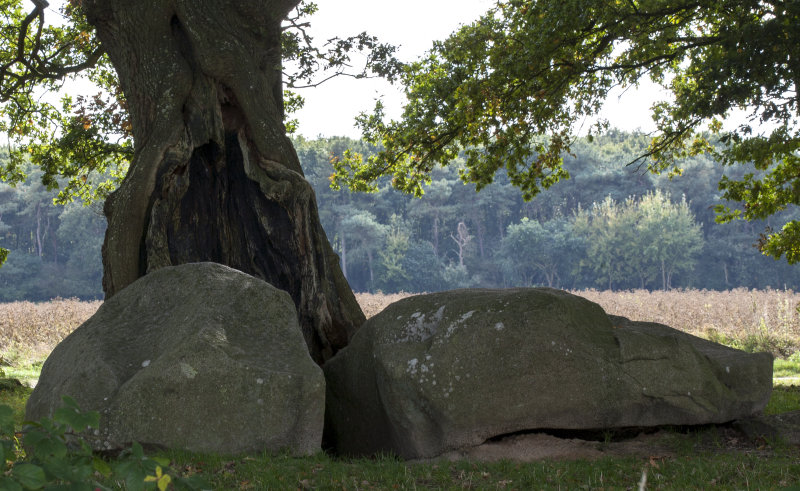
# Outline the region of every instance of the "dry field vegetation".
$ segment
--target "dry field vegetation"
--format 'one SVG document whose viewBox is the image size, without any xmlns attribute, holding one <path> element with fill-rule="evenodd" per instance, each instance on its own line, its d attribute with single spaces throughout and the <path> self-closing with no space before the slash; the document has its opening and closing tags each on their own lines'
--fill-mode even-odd
<svg viewBox="0 0 800 491">
<path fill-rule="evenodd" d="M 573 292 L 600 304 L 608 313 L 627 317 L 634 320 L 659 322 L 704 337 L 748 350 L 768 350 L 777 356 L 786 356 L 800 349 L 800 293 L 774 290 L 760 291 L 738 289 L 724 292 L 688 290 L 662 291 L 637 291 L 615 292 L 589 290 Z M 36 360 L 43 360 L 57 343 L 93 314 L 102 302 L 84 302 L 73 300 L 56 299 L 45 303 L 17 302 L 0 304 L 0 353 Z M 367 317 L 373 316 L 391 303 L 411 295 L 403 293 L 386 295 L 361 293 L 355 295 Z"/>
<path fill-rule="evenodd" d="M 94 314 L 101 304 L 101 301 L 85 302 L 76 300 L 56 299 L 47 302 L 40 303 L 26 302 L 0 303 L 0 353 L 8 354 L 9 352 L 35 359 L 46 357 L 55 346 L 77 327 Z"/>
<path fill-rule="evenodd" d="M 722 292 L 699 290 L 648 291 L 642 290 L 613 292 L 609 291 L 585 290 L 571 292 L 600 304 L 610 314 L 623 316 L 632 320 L 658 322 L 704 338 L 750 351 L 770 351 L 777 357 L 785 357 L 800 349 L 800 294 L 792 291 L 736 289 Z M 403 293 L 388 295 L 362 293 L 355 295 L 367 317 L 371 317 L 393 302 L 412 295 Z"/>
</svg>

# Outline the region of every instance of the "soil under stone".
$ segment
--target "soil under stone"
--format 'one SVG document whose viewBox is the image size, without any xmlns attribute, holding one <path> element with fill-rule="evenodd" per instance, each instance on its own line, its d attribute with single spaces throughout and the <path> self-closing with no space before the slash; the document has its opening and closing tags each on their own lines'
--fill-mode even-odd
<svg viewBox="0 0 800 491">
<path fill-rule="evenodd" d="M 698 452 L 706 451 L 757 454 L 767 457 L 772 453 L 773 444 L 793 446 L 800 455 L 800 410 L 777 415 L 759 416 L 720 425 L 709 425 L 690 427 L 676 427 L 657 429 L 627 429 L 614 432 L 605 431 L 589 432 L 524 432 L 494 438 L 480 445 L 467 449 L 448 452 L 434 459 L 416 461 L 449 460 L 499 461 L 504 459 L 527 462 L 548 459 L 564 460 L 583 459 L 597 459 L 605 457 L 633 457 L 659 460 L 676 456 L 679 450 L 689 447 Z"/>
</svg>

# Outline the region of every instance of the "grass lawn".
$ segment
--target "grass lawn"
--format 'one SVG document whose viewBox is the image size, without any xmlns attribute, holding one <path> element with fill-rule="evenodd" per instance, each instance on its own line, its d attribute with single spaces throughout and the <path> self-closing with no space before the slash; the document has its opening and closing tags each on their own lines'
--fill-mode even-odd
<svg viewBox="0 0 800 491">
<path fill-rule="evenodd" d="M 773 373 L 773 377 L 776 384 L 800 385 L 800 351 L 793 353 L 790 357 L 784 359 L 776 358 L 774 364 Z"/>
<path fill-rule="evenodd" d="M 592 461 L 545 461 L 530 463 L 503 461 L 492 463 L 478 463 L 465 461 L 410 464 L 388 457 L 369 460 L 345 460 L 333 459 L 322 454 L 304 459 L 281 457 L 255 456 L 233 459 L 181 454 L 169 455 L 179 468 L 203 472 L 217 489 L 635 489 L 646 471 L 648 488 L 685 489 L 703 489 L 713 487 L 725 489 L 773 489 L 800 484 L 800 465 L 796 451 L 780 450 L 769 455 L 720 453 L 710 450 L 699 453 L 694 452 L 676 457 L 647 459 L 625 458 L 608 458 Z"/>
<path fill-rule="evenodd" d="M 673 433 L 668 441 L 672 450 L 669 456 L 653 455 L 648 458 L 610 457 L 597 460 L 552 460 L 529 463 L 506 461 L 487 463 L 463 461 L 447 462 L 408 463 L 389 456 L 372 459 L 339 459 L 322 453 L 306 458 L 264 455 L 225 456 L 169 451 L 157 454 L 170 460 L 172 469 L 184 475 L 200 473 L 217 489 L 554 489 L 636 489 L 645 472 L 648 489 L 702 489 L 712 487 L 724 489 L 779 489 L 800 485 L 800 449 L 775 441 L 742 450 L 732 449 L 721 431 L 712 427 Z M 774 414 L 800 409 L 800 386 L 776 385 L 765 413 Z M 32 389 L 23 387 L 15 390 L 0 391 L 0 403 L 13 407 L 17 423 L 21 425 L 24 417 L 24 405 Z"/>
<path fill-rule="evenodd" d="M 189 473 L 200 472 L 207 477 L 216 489 L 540 489 L 636 489 L 645 473 L 648 489 L 779 489 L 800 486 L 800 449 L 775 441 L 765 441 L 754 447 L 739 450 L 732 448 L 723 430 L 712 427 L 675 432 L 667 439 L 672 450 L 671 456 L 653 455 L 648 458 L 610 457 L 597 460 L 550 460 L 528 463 L 507 461 L 492 462 L 446 462 L 408 463 L 389 456 L 372 459 L 339 459 L 321 453 L 307 458 L 293 458 L 286 456 L 252 455 L 237 458 L 166 451 L 163 455 L 171 460 L 176 468 Z M 777 414 L 800 409 L 800 386 L 777 385 L 764 413 Z"/>
</svg>

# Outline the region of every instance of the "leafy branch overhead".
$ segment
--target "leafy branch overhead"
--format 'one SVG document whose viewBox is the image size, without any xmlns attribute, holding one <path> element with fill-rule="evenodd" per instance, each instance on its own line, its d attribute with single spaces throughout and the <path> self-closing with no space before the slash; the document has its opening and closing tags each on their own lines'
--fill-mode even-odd
<svg viewBox="0 0 800 491">
<path fill-rule="evenodd" d="M 800 131 L 798 127 L 800 66 L 800 2 L 780 0 L 504 0 L 482 17 L 434 46 L 425 59 L 406 66 L 400 78 L 408 99 L 400 120 L 387 120 L 380 102 L 371 114 L 362 114 L 357 121 L 366 139 L 384 150 L 366 161 L 353 154 L 335 162 L 334 185 L 369 191 L 380 176 L 391 175 L 396 188 L 419 195 L 435 164 L 448 165 L 462 151 L 467 161 L 460 177 L 480 189 L 491 183 L 496 172 L 503 169 L 527 200 L 567 175 L 561 161 L 585 125 L 593 135 L 609 126 L 606 121 L 593 122 L 612 88 L 634 86 L 647 78 L 668 89 L 674 98 L 651 107 L 658 130 L 648 151 L 641 155 L 655 172 L 668 169 L 678 173 L 681 158 L 710 151 L 724 166 L 754 161 L 761 173 L 738 180 L 721 180 L 722 199 L 745 202 L 741 211 L 718 206 L 719 220 L 764 218 L 800 201 Z M 762 240 L 762 251 L 776 257 L 786 253 L 789 263 L 800 261 L 800 223 L 792 221 L 781 231 L 769 231 Z M 748 120 L 732 130 L 723 130 L 721 121 L 735 109 L 747 110 Z M 722 146 L 712 144 L 709 138 L 720 139 Z"/>
<path fill-rule="evenodd" d="M 310 22 L 304 21 L 305 17 L 312 15 L 318 11 L 317 4 L 308 2 L 302 2 L 295 9 L 294 14 L 284 22 L 282 43 L 283 61 L 294 69 L 291 71 L 283 70 L 284 82 L 288 88 L 295 89 L 315 87 L 335 77 L 346 76 L 358 79 L 380 77 L 394 81 L 401 71 L 403 66 L 394 56 L 397 48 L 392 45 L 380 42 L 377 37 L 364 32 L 357 35 L 344 38 L 336 37 L 327 40 L 322 46 L 318 46 L 309 32 Z M 352 57 L 355 53 L 363 55 L 360 65 L 356 67 Z"/>
<path fill-rule="evenodd" d="M 44 81 L 58 81 L 69 75 L 74 74 L 95 66 L 103 54 L 103 49 L 91 33 L 91 29 L 77 14 L 75 2 L 70 2 L 62 10 L 60 15 L 73 23 L 62 27 L 49 26 L 45 22 L 45 10 L 50 6 L 46 0 L 31 0 L 35 7 L 27 14 L 17 0 L 3 0 L 0 4 L 3 12 L 2 47 L 2 59 L 0 65 L 0 102 L 8 102 L 20 93 L 30 92 L 34 86 Z"/>
<path fill-rule="evenodd" d="M 102 47 L 80 12 L 76 2 L 67 3 L 56 12 L 45 0 L 33 0 L 34 8 L 27 13 L 20 0 L 2 0 L 3 28 L 0 33 L 0 128 L 18 145 L 7 165 L 0 169 L 0 178 L 16 184 L 24 179 L 27 159 L 43 169 L 42 181 L 51 188 L 57 187 L 56 176 L 68 177 L 66 188 L 74 196 L 89 197 L 91 188 L 90 173 L 102 174 L 113 165 L 117 166 L 131 154 L 129 141 L 116 142 L 102 132 L 104 125 L 94 125 L 78 101 L 74 105 L 70 99 L 64 99 L 61 109 L 44 100 L 41 94 L 61 89 L 65 79 L 87 71 L 91 79 L 100 87 L 112 87 L 115 79 L 108 77 L 110 70 Z M 120 122 L 123 135 L 125 116 L 120 115 L 122 100 L 120 93 L 115 103 L 92 108 L 99 118 L 109 118 Z M 107 191 L 111 184 L 104 182 L 96 184 Z"/>
<path fill-rule="evenodd" d="M 26 164 L 29 160 L 43 170 L 42 182 L 52 189 L 60 188 L 59 201 L 66 202 L 77 197 L 88 203 L 96 199 L 104 199 L 118 184 L 126 173 L 133 154 L 133 133 L 125 97 L 112 66 L 92 27 L 87 23 L 78 1 L 72 0 L 56 11 L 43 0 L 31 0 L 34 6 L 29 12 L 23 8 L 24 0 L 0 0 L 3 22 L 0 32 L 0 131 L 8 134 L 15 146 L 8 164 L 0 168 L 0 178 L 13 183 L 24 181 Z M 344 38 L 332 38 L 319 47 L 309 33 L 307 17 L 318 10 L 312 2 L 302 2 L 284 24 L 282 35 L 283 60 L 291 70 L 284 70 L 285 94 L 284 106 L 287 116 L 301 108 L 304 100 L 292 90 L 316 86 L 338 75 L 360 78 L 381 76 L 392 80 L 402 66 L 394 57 L 395 47 L 380 42 L 366 33 Z M 96 87 L 95 93 L 63 97 L 59 105 L 41 97 L 42 93 L 60 91 L 66 80 L 84 76 Z M 290 134 L 296 129 L 297 121 L 291 120 L 285 123 Z"/>
</svg>

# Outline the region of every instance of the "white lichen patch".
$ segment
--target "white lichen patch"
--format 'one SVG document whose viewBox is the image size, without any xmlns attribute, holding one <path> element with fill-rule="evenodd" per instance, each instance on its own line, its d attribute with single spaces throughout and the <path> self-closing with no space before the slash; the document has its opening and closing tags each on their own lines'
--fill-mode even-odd
<svg viewBox="0 0 800 491">
<path fill-rule="evenodd" d="M 186 377 L 190 379 L 194 379 L 197 374 L 197 370 L 187 363 L 181 361 L 180 365 L 180 369 L 182 374 Z"/>
<path fill-rule="evenodd" d="M 425 361 L 421 361 L 416 358 L 410 359 L 407 363 L 406 372 L 420 384 L 424 384 L 428 382 L 432 382 L 432 385 L 436 385 L 435 379 L 436 375 L 433 371 L 434 363 L 430 361 L 432 357 L 428 354 Z"/>
<path fill-rule="evenodd" d="M 447 329 L 445 333 L 445 338 L 449 338 L 455 331 L 459 327 L 466 321 L 476 312 L 474 311 L 469 311 L 461 315 L 461 317 L 450 324 Z"/>
<path fill-rule="evenodd" d="M 262 385 L 264 382 L 265 381 L 261 378 L 257 378 L 256 381 L 257 384 Z"/>
<path fill-rule="evenodd" d="M 222 347 L 228 345 L 227 333 L 224 328 L 206 328 L 201 331 L 201 337 L 211 345 L 215 347 Z"/>
<path fill-rule="evenodd" d="M 404 327 L 402 334 L 397 340 L 397 342 L 420 342 L 425 341 L 435 335 L 438 330 L 438 326 L 444 315 L 445 306 L 441 306 L 436 312 L 431 315 L 427 315 L 421 312 L 416 312 L 411 315 L 409 320 Z"/>
<path fill-rule="evenodd" d="M 503 330 L 505 326 L 504 325 L 502 322 L 499 322 L 494 325 L 495 330 L 499 331 Z"/>
<path fill-rule="evenodd" d="M 145 368 L 149 366 L 151 362 L 151 360 L 147 359 L 149 360 L 144 360 L 141 364 L 142 367 Z"/>
</svg>

